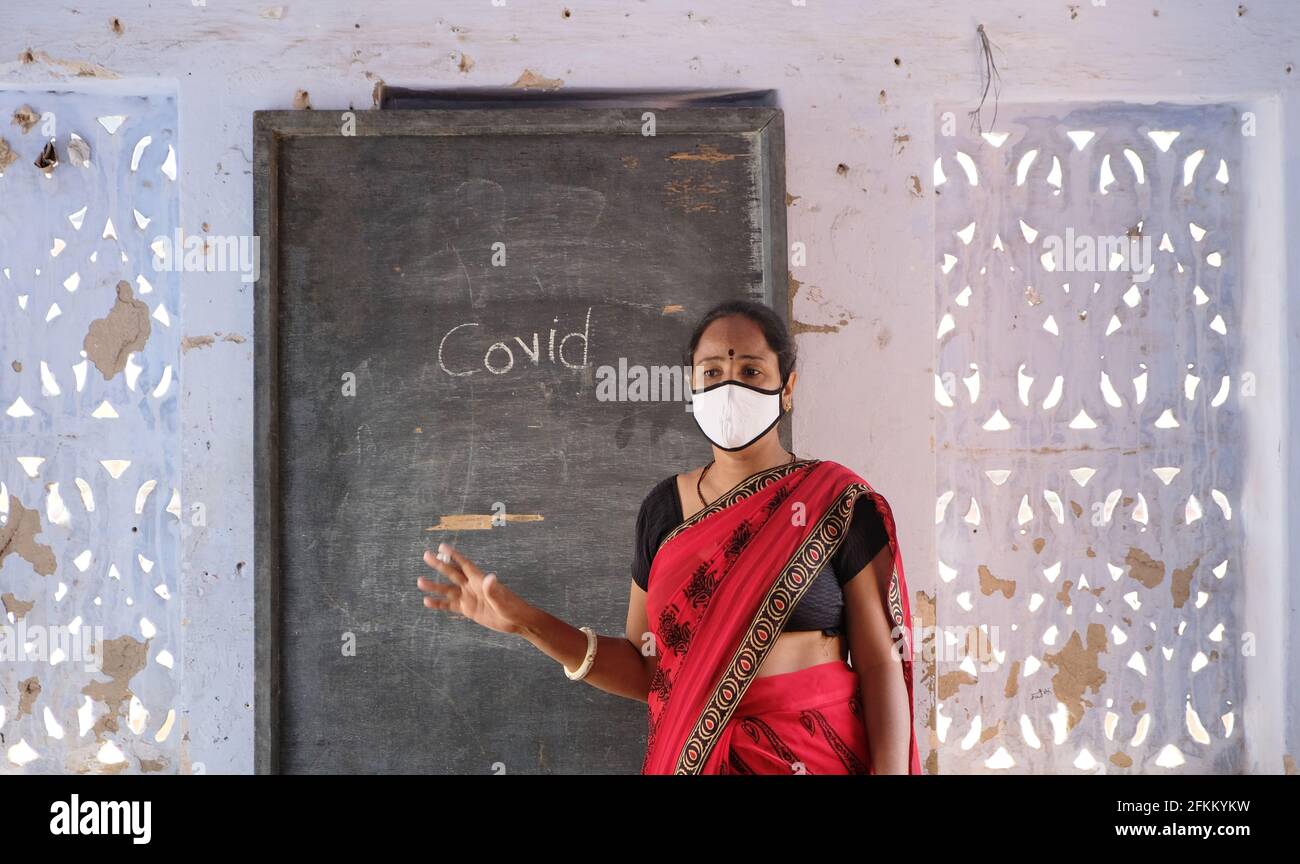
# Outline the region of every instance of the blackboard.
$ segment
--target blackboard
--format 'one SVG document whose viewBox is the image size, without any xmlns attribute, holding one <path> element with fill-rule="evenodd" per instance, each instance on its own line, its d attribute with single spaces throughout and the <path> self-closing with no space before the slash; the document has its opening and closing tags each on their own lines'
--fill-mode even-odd
<svg viewBox="0 0 1300 864">
<path fill-rule="evenodd" d="M 708 446 L 669 380 L 656 402 L 605 398 L 637 392 L 637 369 L 672 375 L 698 315 L 716 302 L 741 296 L 762 300 L 788 318 L 782 120 L 780 109 L 735 107 L 639 109 L 529 107 L 503 110 L 304 111 L 255 113 L 255 219 L 264 265 L 256 286 L 256 769 L 263 773 L 635 773 L 645 749 L 645 705 L 566 679 L 558 664 L 525 642 L 421 605 L 422 551 L 449 539 L 529 601 L 570 622 L 613 636 L 624 633 L 635 510 L 655 481 L 709 460 Z"/>
</svg>

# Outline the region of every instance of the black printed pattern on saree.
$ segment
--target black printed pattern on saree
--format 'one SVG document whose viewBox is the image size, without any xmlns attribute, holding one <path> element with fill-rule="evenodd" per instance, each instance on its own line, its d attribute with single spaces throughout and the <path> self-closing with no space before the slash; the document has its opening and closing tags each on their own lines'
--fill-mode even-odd
<svg viewBox="0 0 1300 864">
<path fill-rule="evenodd" d="M 662 663 L 657 663 L 649 685 L 649 691 L 659 697 L 662 705 L 669 698 L 672 683 L 670 671 L 666 669 Z M 655 741 L 659 717 L 656 716 L 651 703 L 647 700 L 647 740 L 646 755 L 643 760 L 642 771 L 647 763 Z"/>
<path fill-rule="evenodd" d="M 644 773 L 649 760 L 649 755 L 653 750 L 656 736 L 658 721 L 654 714 L 653 707 L 647 704 L 647 740 L 646 753 L 644 757 L 640 773 Z"/>
<path fill-rule="evenodd" d="M 754 775 L 756 773 L 740 756 L 733 746 L 729 750 L 728 758 L 721 763 L 720 768 L 720 774 Z"/>
<path fill-rule="evenodd" d="M 650 681 L 649 690 L 657 695 L 662 699 L 667 699 L 671 689 L 670 673 L 661 666 L 663 665 L 657 664 L 656 669 Z"/>
<path fill-rule="evenodd" d="M 732 565 L 756 533 L 748 520 L 742 520 L 736 527 L 728 538 L 724 546 L 724 554 L 728 568 Z"/>
<path fill-rule="evenodd" d="M 770 516 L 788 499 L 793 492 L 792 487 L 786 486 L 777 490 L 765 506 L 766 513 Z"/>
<path fill-rule="evenodd" d="M 869 774 L 867 767 L 850 746 L 846 744 L 820 711 L 814 709 L 801 712 L 799 718 L 801 725 L 813 736 L 820 732 L 848 774 Z"/>
<path fill-rule="evenodd" d="M 708 562 L 703 562 L 696 570 L 684 591 L 685 595 L 693 607 L 698 608 L 707 604 L 719 582 Z"/>
<path fill-rule="evenodd" d="M 744 733 L 756 744 L 761 743 L 761 739 L 765 737 L 768 742 L 768 746 L 777 757 L 790 768 L 791 773 L 807 773 L 796 770 L 800 760 L 795 752 L 770 725 L 756 717 L 744 717 L 739 720 L 739 728 L 736 733 Z"/>
<path fill-rule="evenodd" d="M 676 605 L 670 604 L 661 612 L 658 627 L 660 645 L 678 654 L 682 654 L 688 649 L 692 633 L 690 622 L 679 622 L 677 618 L 678 612 Z"/>
</svg>

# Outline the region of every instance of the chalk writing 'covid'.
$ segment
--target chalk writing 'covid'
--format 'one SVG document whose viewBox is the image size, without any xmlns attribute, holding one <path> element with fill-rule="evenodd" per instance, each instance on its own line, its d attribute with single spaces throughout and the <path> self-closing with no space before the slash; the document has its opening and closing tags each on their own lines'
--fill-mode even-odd
<svg viewBox="0 0 1300 864">
<path fill-rule="evenodd" d="M 544 361 L 573 369 L 580 369 L 588 366 L 591 307 L 586 310 L 584 330 L 561 335 L 551 326 L 544 350 L 539 331 L 531 333 L 531 343 L 519 335 L 494 342 L 483 349 L 481 343 L 474 340 L 479 322 L 469 322 L 457 325 L 446 332 L 440 340 L 438 352 L 439 367 L 448 375 L 460 377 L 476 374 L 479 365 L 494 375 L 504 375 L 519 365 L 539 366 Z M 581 341 L 581 362 L 577 360 Z M 560 323 L 556 317 L 552 323 Z"/>
</svg>

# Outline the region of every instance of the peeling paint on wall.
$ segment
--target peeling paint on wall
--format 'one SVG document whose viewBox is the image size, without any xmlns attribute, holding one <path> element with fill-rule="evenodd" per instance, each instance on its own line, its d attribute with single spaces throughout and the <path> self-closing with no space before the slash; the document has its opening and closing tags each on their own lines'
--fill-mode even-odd
<svg viewBox="0 0 1300 864">
<path fill-rule="evenodd" d="M 1106 631 L 1102 624 L 1093 622 L 1088 625 L 1086 644 L 1078 632 L 1072 633 L 1061 652 L 1044 652 L 1044 662 L 1058 671 L 1051 679 L 1055 695 L 1067 708 L 1069 717 L 1067 731 L 1079 722 L 1086 708 L 1092 707 L 1095 703 L 1085 698 L 1085 692 L 1090 691 L 1094 694 L 1099 694 L 1107 676 L 1100 666 L 1098 655 L 1107 651 Z"/>
<path fill-rule="evenodd" d="M 42 532 L 40 515 L 38 511 L 24 507 L 16 495 L 11 495 L 7 520 L 0 528 L 0 569 L 9 555 L 14 554 L 28 562 L 36 573 L 45 576 L 53 574 L 57 566 L 52 547 L 36 541 L 36 535 Z"/>
<path fill-rule="evenodd" d="M 110 379 L 125 369 L 128 355 L 143 350 L 151 331 L 149 309 L 146 304 L 134 298 L 130 283 L 122 279 L 116 286 L 116 301 L 106 317 L 92 321 L 83 343 L 87 356 L 106 379 Z"/>
<path fill-rule="evenodd" d="M 40 118 L 39 114 L 32 109 L 30 105 L 23 105 L 15 109 L 12 116 L 12 125 L 18 126 L 21 130 L 23 134 L 27 134 L 36 124 Z"/>
<path fill-rule="evenodd" d="M 513 88 L 526 89 L 557 90 L 564 85 L 563 79 L 554 79 L 543 76 L 530 69 L 525 69 L 521 75 L 509 86 Z"/>
<path fill-rule="evenodd" d="M 239 334 L 217 332 L 211 335 L 205 334 L 194 336 L 184 336 L 181 341 L 181 352 L 185 353 L 193 349 L 209 347 L 213 345 L 218 337 L 225 341 L 237 343 L 246 343 L 246 338 Z"/>
<path fill-rule="evenodd" d="M 28 612 L 33 608 L 35 602 L 26 602 L 19 600 L 13 593 L 6 593 L 0 596 L 0 602 L 3 606 L 5 613 L 10 616 L 15 621 L 23 619 Z"/>
<path fill-rule="evenodd" d="M 103 643 L 101 673 L 109 678 L 107 682 L 93 681 L 85 685 L 81 692 L 92 699 L 107 706 L 109 711 L 97 719 L 93 728 L 97 738 L 102 738 L 106 732 L 119 732 L 118 718 L 125 720 L 125 707 L 134 694 L 130 688 L 130 680 L 144 669 L 147 661 L 147 645 L 129 636 L 123 636 Z"/>
<path fill-rule="evenodd" d="M 1015 594 L 1016 586 L 1016 581 L 1012 579 L 1000 579 L 992 574 L 986 565 L 981 564 L 977 567 L 980 579 L 980 591 L 988 597 L 997 592 L 1001 592 L 1005 598 L 1009 599 Z"/>
<path fill-rule="evenodd" d="M 20 53 L 19 59 L 22 64 L 44 64 L 62 72 L 69 73 L 77 77 L 84 77 L 114 79 L 121 77 L 118 73 L 103 66 L 92 62 L 57 58 L 51 56 L 44 51 L 34 49 L 29 47 Z"/>
</svg>

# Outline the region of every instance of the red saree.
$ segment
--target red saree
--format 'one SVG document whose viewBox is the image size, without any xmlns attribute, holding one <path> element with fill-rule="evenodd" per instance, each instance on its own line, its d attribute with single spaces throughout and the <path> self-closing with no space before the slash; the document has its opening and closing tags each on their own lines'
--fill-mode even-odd
<svg viewBox="0 0 1300 864">
<path fill-rule="evenodd" d="M 720 774 L 747 773 L 870 774 L 859 674 L 842 659 L 783 674 L 755 676 L 801 596 L 844 537 L 858 495 L 871 495 L 884 521 L 895 566 L 887 595 L 912 721 L 908 774 L 921 774 L 914 720 L 911 609 L 891 510 L 884 498 L 847 467 L 827 460 L 801 460 L 756 473 L 672 530 L 661 543 L 652 563 L 646 606 L 659 660 L 648 697 L 648 738 L 642 774 Z"/>
</svg>

